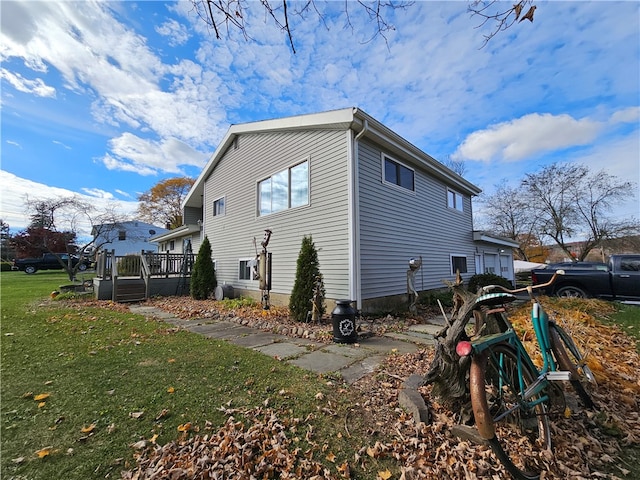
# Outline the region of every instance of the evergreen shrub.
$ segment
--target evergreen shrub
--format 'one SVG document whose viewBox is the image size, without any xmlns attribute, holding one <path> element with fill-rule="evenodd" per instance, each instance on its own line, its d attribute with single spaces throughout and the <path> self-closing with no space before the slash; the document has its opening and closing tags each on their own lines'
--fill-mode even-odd
<svg viewBox="0 0 640 480">
<path fill-rule="evenodd" d="M 304 322 L 308 321 L 308 314 L 312 309 L 312 300 L 314 293 L 316 279 L 320 274 L 318 255 L 311 236 L 303 236 L 301 247 L 297 261 L 296 276 L 289 304 L 290 315 L 298 322 Z M 324 298 L 325 294 L 324 286 L 321 287 L 320 318 L 325 312 Z"/>
<path fill-rule="evenodd" d="M 467 288 L 471 293 L 476 293 L 479 288 L 490 285 L 499 285 L 509 289 L 513 289 L 513 285 L 505 278 L 501 276 L 491 273 L 485 273 L 483 274 L 477 274 L 471 277 Z"/>
<path fill-rule="evenodd" d="M 208 237 L 205 237 L 199 249 L 192 271 L 190 282 L 190 291 L 191 297 L 197 300 L 205 300 L 213 293 L 217 285 L 217 282 L 214 265 L 212 258 L 212 249 Z"/>
</svg>

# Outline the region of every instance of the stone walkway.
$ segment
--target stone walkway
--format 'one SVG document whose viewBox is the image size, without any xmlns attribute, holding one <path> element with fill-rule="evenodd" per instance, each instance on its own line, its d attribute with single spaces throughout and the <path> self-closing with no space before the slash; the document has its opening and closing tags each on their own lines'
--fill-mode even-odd
<svg viewBox="0 0 640 480">
<path fill-rule="evenodd" d="M 226 340 L 233 344 L 255 350 L 310 371 L 318 373 L 338 372 L 347 383 L 352 383 L 374 371 L 386 356 L 392 353 L 410 353 L 426 346 L 433 346 L 434 336 L 442 327 L 443 319 L 433 319 L 431 324 L 416 325 L 401 333 L 390 332 L 382 336 L 366 336 L 359 339 L 357 344 L 323 344 L 304 339 L 266 332 L 232 322 L 207 319 L 197 320 L 186 320 L 180 319 L 165 311 L 152 307 L 141 305 L 131 305 L 130 310 L 134 313 L 162 320 L 184 329 L 211 338 Z"/>
</svg>

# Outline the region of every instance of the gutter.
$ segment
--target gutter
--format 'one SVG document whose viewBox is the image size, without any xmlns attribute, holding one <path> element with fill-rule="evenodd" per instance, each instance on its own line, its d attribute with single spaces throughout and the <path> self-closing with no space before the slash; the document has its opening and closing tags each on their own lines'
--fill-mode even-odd
<svg viewBox="0 0 640 480">
<path fill-rule="evenodd" d="M 355 300 L 357 309 L 362 309 L 361 276 L 360 253 L 359 203 L 359 141 L 367 132 L 369 128 L 368 120 L 365 117 L 362 128 L 353 140 L 352 154 L 348 171 L 350 176 L 349 181 L 349 193 L 351 197 L 349 207 L 350 243 L 350 285 L 349 287 L 351 299 Z M 354 117 L 358 109 L 354 108 Z"/>
</svg>

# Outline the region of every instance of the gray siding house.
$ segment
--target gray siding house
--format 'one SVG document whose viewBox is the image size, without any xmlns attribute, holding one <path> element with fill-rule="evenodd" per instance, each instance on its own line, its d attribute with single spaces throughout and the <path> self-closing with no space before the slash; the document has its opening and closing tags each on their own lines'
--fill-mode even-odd
<svg viewBox="0 0 640 480">
<path fill-rule="evenodd" d="M 384 308 L 393 300 L 406 299 L 409 259 L 422 257 L 423 263 L 416 276 L 415 285 L 418 291 L 445 287 L 442 279 L 452 279 L 458 267 L 466 280 L 485 264 L 477 256 L 486 253 L 496 254 L 506 246 L 484 235 L 478 242 L 474 237 L 471 198 L 480 193 L 480 189 L 446 167 L 358 108 L 345 109 L 231 126 L 183 202 L 185 226 L 155 238 L 163 252 L 172 241 L 175 251 L 181 250 L 184 238 L 189 238 L 195 254 L 204 236 L 209 237 L 219 283 L 231 285 L 237 294 L 259 296 L 259 281 L 251 279 L 250 268 L 266 229 L 273 231 L 268 249 L 272 254 L 272 302 L 286 304 L 294 283 L 297 259 L 303 236 L 311 236 L 317 249 L 328 300 L 349 299 L 366 311 Z"/>
<path fill-rule="evenodd" d="M 94 238 L 93 245 L 96 245 L 99 250 L 112 250 L 116 256 L 124 256 L 130 254 L 139 254 L 143 251 L 156 252 L 157 246 L 150 238 L 169 231 L 165 228 L 160 227 L 140 221 L 134 220 L 108 224 L 102 224 L 94 226 L 91 233 Z"/>
</svg>

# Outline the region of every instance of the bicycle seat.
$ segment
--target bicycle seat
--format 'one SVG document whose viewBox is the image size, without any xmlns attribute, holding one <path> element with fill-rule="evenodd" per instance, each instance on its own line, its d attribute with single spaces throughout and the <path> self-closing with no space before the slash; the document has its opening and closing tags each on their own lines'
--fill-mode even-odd
<svg viewBox="0 0 640 480">
<path fill-rule="evenodd" d="M 499 305 L 512 302 L 518 298 L 516 296 L 508 293 L 490 293 L 488 294 L 482 295 L 475 300 L 475 305 L 484 305 L 488 306 Z"/>
</svg>

